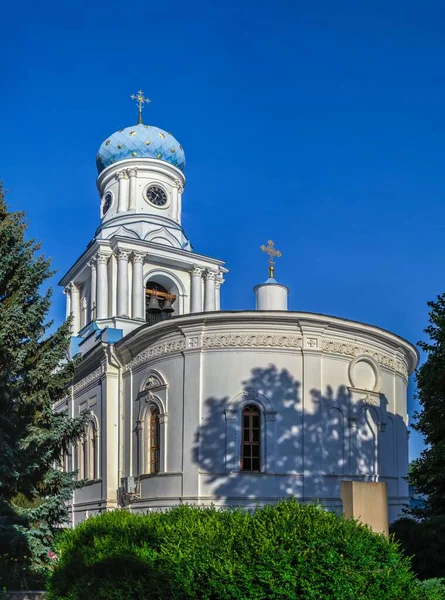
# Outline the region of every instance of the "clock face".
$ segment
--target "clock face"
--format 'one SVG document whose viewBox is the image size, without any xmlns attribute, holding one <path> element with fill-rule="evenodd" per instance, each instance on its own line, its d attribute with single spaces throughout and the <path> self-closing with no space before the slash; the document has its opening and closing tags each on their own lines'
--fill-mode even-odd
<svg viewBox="0 0 445 600">
<path fill-rule="evenodd" d="M 103 215 L 107 214 L 106 213 L 109 209 L 112 203 L 112 195 L 111 193 L 107 193 L 104 198 L 103 209 Z"/>
<path fill-rule="evenodd" d="M 152 186 L 147 189 L 146 194 L 147 200 L 151 203 L 156 206 L 164 206 L 167 202 L 167 196 L 164 190 L 157 186 Z"/>
</svg>

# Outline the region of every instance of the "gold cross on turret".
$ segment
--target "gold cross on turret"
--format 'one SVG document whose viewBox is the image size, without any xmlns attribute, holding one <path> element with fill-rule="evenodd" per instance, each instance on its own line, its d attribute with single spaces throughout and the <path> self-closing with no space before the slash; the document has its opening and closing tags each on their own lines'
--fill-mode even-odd
<svg viewBox="0 0 445 600">
<path fill-rule="evenodd" d="M 142 111 L 144 107 L 144 103 L 150 103 L 150 99 L 149 98 L 145 98 L 142 90 L 139 90 L 136 95 L 134 94 L 130 96 L 130 98 L 137 101 L 137 104 L 139 112 L 138 124 L 142 124 Z"/>
<path fill-rule="evenodd" d="M 261 246 L 261 250 L 269 255 L 269 277 L 272 278 L 274 277 L 274 266 L 275 264 L 274 257 L 278 258 L 282 256 L 281 252 L 274 247 L 274 242 L 270 239 L 267 246 L 263 245 Z"/>
</svg>

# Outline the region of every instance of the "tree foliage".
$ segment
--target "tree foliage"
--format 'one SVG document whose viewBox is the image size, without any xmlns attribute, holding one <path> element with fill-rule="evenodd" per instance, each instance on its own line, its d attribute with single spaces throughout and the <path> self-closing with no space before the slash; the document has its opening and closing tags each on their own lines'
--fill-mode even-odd
<svg viewBox="0 0 445 600">
<path fill-rule="evenodd" d="M 390 531 L 401 546 L 406 555 L 412 557 L 412 568 L 420 579 L 439 578 L 445 578 L 445 555 L 443 551 L 445 547 L 445 516 L 428 518 L 421 521 L 405 517 L 398 520 L 391 524 Z"/>
<path fill-rule="evenodd" d="M 419 346 L 427 353 L 427 360 L 418 370 L 416 375 L 417 387 L 417 398 L 421 406 L 421 411 L 415 414 L 414 429 L 423 434 L 426 445 L 419 458 L 412 463 L 409 478 L 410 483 L 415 487 L 417 492 L 425 494 L 425 500 L 422 505 L 412 511 L 416 516 L 425 517 L 445 515 L 445 293 L 434 301 L 427 303 L 430 308 L 429 317 L 429 323 L 425 331 L 429 338 L 429 342 L 420 342 Z"/>
<path fill-rule="evenodd" d="M 345 600 L 371 599 L 376 600 L 401 598 L 408 600 L 420 598 L 419 584 L 410 570 L 409 559 L 402 557 L 395 543 L 352 520 L 347 520 L 317 506 L 300 505 L 294 498 L 250 512 L 239 509 L 223 509 L 180 506 L 169 511 L 140 515 L 121 510 L 106 513 L 89 519 L 63 534 L 58 551 L 59 563 L 49 579 L 48 600 L 78 600 L 93 597 L 97 600 L 157 600 L 161 598 L 172 600 L 238 600 L 297 599 L 315 600 L 334 598 Z"/>
<path fill-rule="evenodd" d="M 40 246 L 33 240 L 25 240 L 27 226 L 23 213 L 9 211 L 5 201 L 3 188 L 0 182 L 0 573 L 2 587 L 16 574 L 26 586 L 26 577 L 45 569 L 54 533 L 67 517 L 65 502 L 71 498 L 72 490 L 80 483 L 74 481 L 73 473 L 64 473 L 60 468 L 61 455 L 69 451 L 70 445 L 84 431 L 86 415 L 73 420 L 64 413 L 52 411 L 53 403 L 65 396 L 73 374 L 73 363 L 67 360 L 69 344 L 69 322 L 50 333 L 51 323 L 46 320 L 50 306 L 51 290 L 41 291 L 42 286 L 51 276 L 50 261 L 39 253 Z"/>
</svg>

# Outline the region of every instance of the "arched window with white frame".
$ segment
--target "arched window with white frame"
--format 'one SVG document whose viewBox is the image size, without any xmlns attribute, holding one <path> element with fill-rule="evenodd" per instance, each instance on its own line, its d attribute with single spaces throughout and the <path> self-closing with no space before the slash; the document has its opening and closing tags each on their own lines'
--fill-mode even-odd
<svg viewBox="0 0 445 600">
<path fill-rule="evenodd" d="M 226 425 L 226 446 L 225 459 L 226 471 L 230 472 L 273 473 L 275 468 L 275 426 L 276 412 L 270 400 L 262 394 L 254 390 L 249 389 L 235 396 L 229 403 L 225 411 Z"/>
<path fill-rule="evenodd" d="M 153 475 L 166 472 L 167 468 L 167 450 L 166 446 L 167 434 L 167 419 L 168 415 L 166 410 L 167 400 L 167 384 L 159 372 L 150 369 L 141 384 L 138 396 L 139 408 L 136 431 L 137 439 L 137 474 L 142 475 Z"/>
<path fill-rule="evenodd" d="M 245 471 L 260 472 L 261 457 L 261 415 L 259 407 L 254 404 L 249 404 L 242 410 L 242 430 L 241 467 L 241 471 Z"/>
<path fill-rule="evenodd" d="M 149 445 L 149 472 L 153 474 L 155 473 L 159 473 L 160 469 L 160 414 L 158 406 L 152 406 L 149 415 L 149 426 L 150 430 L 149 434 L 150 438 Z"/>
<path fill-rule="evenodd" d="M 87 458 L 88 466 L 88 480 L 95 480 L 99 478 L 99 433 L 98 424 L 96 418 L 94 416 L 88 426 L 87 434 L 88 454 Z"/>
</svg>

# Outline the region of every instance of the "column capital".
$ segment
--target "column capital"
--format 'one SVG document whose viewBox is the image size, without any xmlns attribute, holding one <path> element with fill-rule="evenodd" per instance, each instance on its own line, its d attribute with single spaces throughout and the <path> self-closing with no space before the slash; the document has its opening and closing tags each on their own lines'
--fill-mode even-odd
<svg viewBox="0 0 445 600">
<path fill-rule="evenodd" d="M 93 256 L 87 264 L 92 270 L 96 269 L 97 263 L 97 256 Z"/>
<path fill-rule="evenodd" d="M 72 281 L 70 282 L 69 282 L 68 286 L 66 286 L 65 290 L 68 290 L 70 294 L 74 293 L 78 293 L 79 291 L 78 286 Z"/>
<path fill-rule="evenodd" d="M 133 264 L 134 263 L 143 263 L 144 261 L 144 255 L 140 253 L 133 252 L 132 255 Z"/>
<path fill-rule="evenodd" d="M 136 178 L 138 169 L 136 168 L 135 168 L 128 169 L 128 175 L 130 178 L 135 176 Z"/>
<path fill-rule="evenodd" d="M 109 255 L 98 252 L 95 257 L 97 264 L 107 264 L 109 259 Z"/>
<path fill-rule="evenodd" d="M 179 179 L 175 179 L 173 183 L 174 187 L 177 188 L 179 193 L 182 193 L 184 188 Z"/>
<path fill-rule="evenodd" d="M 204 271 L 205 278 L 208 280 L 212 280 L 215 281 L 217 276 L 217 273 L 214 271 L 208 268 Z"/>
<path fill-rule="evenodd" d="M 223 276 L 221 274 L 217 274 L 215 281 L 215 287 L 218 289 L 220 289 L 221 286 L 224 282 Z"/>
<path fill-rule="evenodd" d="M 116 179 L 120 180 L 123 179 L 128 179 L 128 173 L 126 169 L 119 171 L 115 174 Z"/>
<path fill-rule="evenodd" d="M 118 248 L 115 250 L 115 254 L 117 258 L 117 260 L 123 260 L 128 261 L 130 256 L 130 251 L 126 250 L 122 248 Z"/>
<path fill-rule="evenodd" d="M 196 265 L 193 265 L 191 270 L 189 271 L 191 276 L 194 277 L 201 277 L 203 273 L 204 269 Z"/>
</svg>

